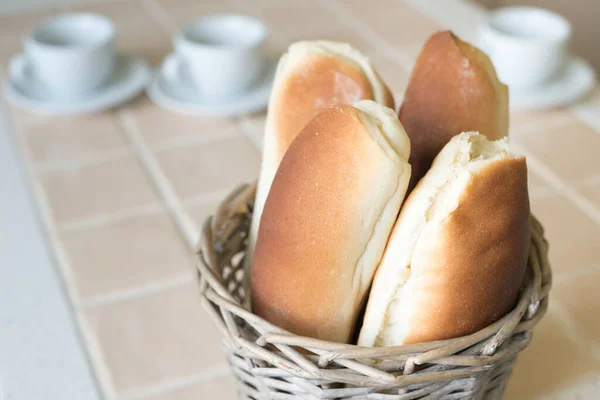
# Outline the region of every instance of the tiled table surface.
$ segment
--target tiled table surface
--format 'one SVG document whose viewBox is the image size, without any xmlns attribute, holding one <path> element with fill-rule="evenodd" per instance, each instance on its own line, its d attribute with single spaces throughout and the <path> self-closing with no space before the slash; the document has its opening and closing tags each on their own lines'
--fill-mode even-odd
<svg viewBox="0 0 600 400">
<path fill-rule="evenodd" d="M 258 174 L 264 114 L 229 119 L 186 117 L 157 108 L 143 96 L 115 111 L 74 118 L 52 118 L 35 116 L 11 107 L 17 141 L 83 336 L 104 398 L 111 399 L 189 400 L 194 399 L 234 399 L 235 389 L 216 330 L 200 306 L 191 251 L 198 237 L 198 226 L 224 195 L 238 183 L 253 180 Z M 547 229 L 555 278 L 549 313 L 535 331 L 533 344 L 520 356 L 505 398 L 510 399 L 555 398 L 598 398 L 600 391 L 600 231 L 600 92 L 596 92 L 581 103 L 569 109 L 511 114 L 511 142 L 528 157 L 532 209 Z M 451 28 L 467 39 L 473 39 L 475 22 L 484 11 L 461 1 L 419 1 L 381 0 L 366 3 L 362 0 L 225 1 L 155 0 L 117 0 L 62 8 L 99 12 L 113 18 L 117 25 L 119 49 L 146 57 L 155 65 L 170 52 L 170 36 L 180 25 L 202 14 L 231 11 L 255 15 L 266 21 L 273 31 L 266 50 L 276 56 L 292 41 L 303 38 L 326 38 L 349 41 L 368 55 L 397 95 L 401 95 L 419 47 L 430 33 L 441 28 Z M 10 56 L 19 51 L 19 36 L 41 18 L 60 10 L 52 10 L 0 17 L 0 57 L 4 69 Z"/>
</svg>

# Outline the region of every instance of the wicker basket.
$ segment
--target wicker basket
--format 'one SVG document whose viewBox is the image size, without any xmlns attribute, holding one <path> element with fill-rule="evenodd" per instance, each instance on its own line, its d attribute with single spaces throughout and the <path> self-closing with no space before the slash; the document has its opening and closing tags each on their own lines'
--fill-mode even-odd
<svg viewBox="0 0 600 400">
<path fill-rule="evenodd" d="M 237 380 L 239 399 L 395 399 L 501 399 L 517 355 L 531 342 L 533 328 L 547 310 L 551 276 L 547 255 L 547 244 L 543 237 L 543 229 L 535 218 L 531 217 L 532 235 L 528 273 L 516 307 L 505 317 L 477 333 L 456 339 L 391 347 L 369 348 L 330 342 L 294 335 L 254 315 L 244 307 L 247 293 L 243 268 L 243 257 L 255 191 L 254 185 L 245 185 L 238 188 L 225 199 L 213 217 L 209 217 L 204 224 L 199 251 L 198 264 L 202 303 L 214 318 L 228 349 L 228 359 Z"/>
</svg>

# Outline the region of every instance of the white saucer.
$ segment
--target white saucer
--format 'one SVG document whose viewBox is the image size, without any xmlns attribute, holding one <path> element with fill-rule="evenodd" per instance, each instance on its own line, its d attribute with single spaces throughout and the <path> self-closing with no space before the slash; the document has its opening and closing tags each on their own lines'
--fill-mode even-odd
<svg viewBox="0 0 600 400">
<path fill-rule="evenodd" d="M 175 56 L 171 54 L 164 61 L 147 90 L 148 97 L 157 105 L 176 112 L 192 115 L 202 115 L 233 116 L 261 111 L 267 106 L 277 63 L 269 59 L 265 72 L 256 84 L 245 92 L 231 97 L 220 99 L 205 98 L 195 89 L 183 81 L 180 71 L 180 64 Z"/>
<path fill-rule="evenodd" d="M 525 90 L 525 89 L 518 90 L 513 88 L 509 88 L 509 104 L 512 109 L 536 109 L 556 107 L 571 104 L 590 91 L 595 85 L 596 80 L 594 71 L 588 62 L 580 58 L 574 57 L 569 62 L 562 75 L 542 86 Z"/>
<path fill-rule="evenodd" d="M 32 76 L 25 56 L 21 54 L 14 57 L 11 61 L 9 67 L 9 76 L 4 86 L 4 91 L 9 101 L 23 108 L 36 113 L 56 115 L 69 115 L 93 112 L 109 109 L 138 95 L 146 86 L 151 76 L 150 68 L 144 60 L 129 55 L 117 55 L 116 69 L 108 83 L 94 92 L 71 99 L 58 99 L 44 89 L 42 85 Z"/>
</svg>

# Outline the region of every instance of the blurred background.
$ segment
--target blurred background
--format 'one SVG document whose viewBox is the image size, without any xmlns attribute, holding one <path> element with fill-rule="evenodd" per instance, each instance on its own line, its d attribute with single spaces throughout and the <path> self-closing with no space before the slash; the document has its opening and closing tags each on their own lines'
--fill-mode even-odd
<svg viewBox="0 0 600 400">
<path fill-rule="evenodd" d="M 489 9 L 494 9 L 509 6 L 531 6 L 542 7 L 559 13 L 567 17 L 574 27 L 574 33 L 572 47 L 575 52 L 590 61 L 598 72 L 600 69 L 600 54 L 597 50 L 597 42 L 599 33 L 597 23 L 600 18 L 600 3 L 596 0 L 472 0 Z M 0 5 L 0 13 L 14 13 L 68 3 L 79 3 L 94 2 L 94 0 L 1 0 Z M 212 1 L 200 0 L 185 0 L 191 3 L 209 3 Z"/>
<path fill-rule="evenodd" d="M 476 0 L 489 9 L 494 9 L 507 6 L 532 6 L 541 7 L 552 10 L 561 14 L 568 18 L 574 26 L 573 45 L 574 51 L 589 60 L 593 65 L 597 71 L 600 71 L 600 54 L 597 50 L 598 37 L 600 33 L 598 30 L 597 22 L 600 17 L 600 3 L 595 0 L 486 0 Z"/>
</svg>

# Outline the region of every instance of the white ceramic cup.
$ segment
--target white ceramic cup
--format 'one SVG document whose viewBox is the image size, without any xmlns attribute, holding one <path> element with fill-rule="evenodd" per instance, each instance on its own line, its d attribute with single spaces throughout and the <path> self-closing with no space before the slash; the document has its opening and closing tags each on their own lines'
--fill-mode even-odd
<svg viewBox="0 0 600 400">
<path fill-rule="evenodd" d="M 560 15 L 545 9 L 532 7 L 508 7 L 492 11 L 480 28 L 479 35 L 479 45 L 490 56 L 501 81 L 513 88 L 525 88 L 539 85 L 550 80 L 561 72 L 566 65 L 568 43 L 571 37 L 571 25 L 565 18 Z"/>
<path fill-rule="evenodd" d="M 115 68 L 115 52 L 113 46 L 115 31 L 112 21 L 104 16 L 86 13 L 67 13 L 45 20 L 24 38 L 24 47 L 29 69 L 36 80 L 54 95 L 58 97 L 71 97 L 91 92 L 104 84 L 109 79 Z"/>
<path fill-rule="evenodd" d="M 181 71 L 189 80 L 191 84 L 205 96 L 215 98 L 226 97 L 242 92 L 256 82 L 264 70 L 265 61 L 261 53 L 261 46 L 267 35 L 267 28 L 261 21 L 247 16 L 225 14 L 202 17 L 184 28 L 174 39 L 175 54 L 181 66 Z"/>
</svg>

